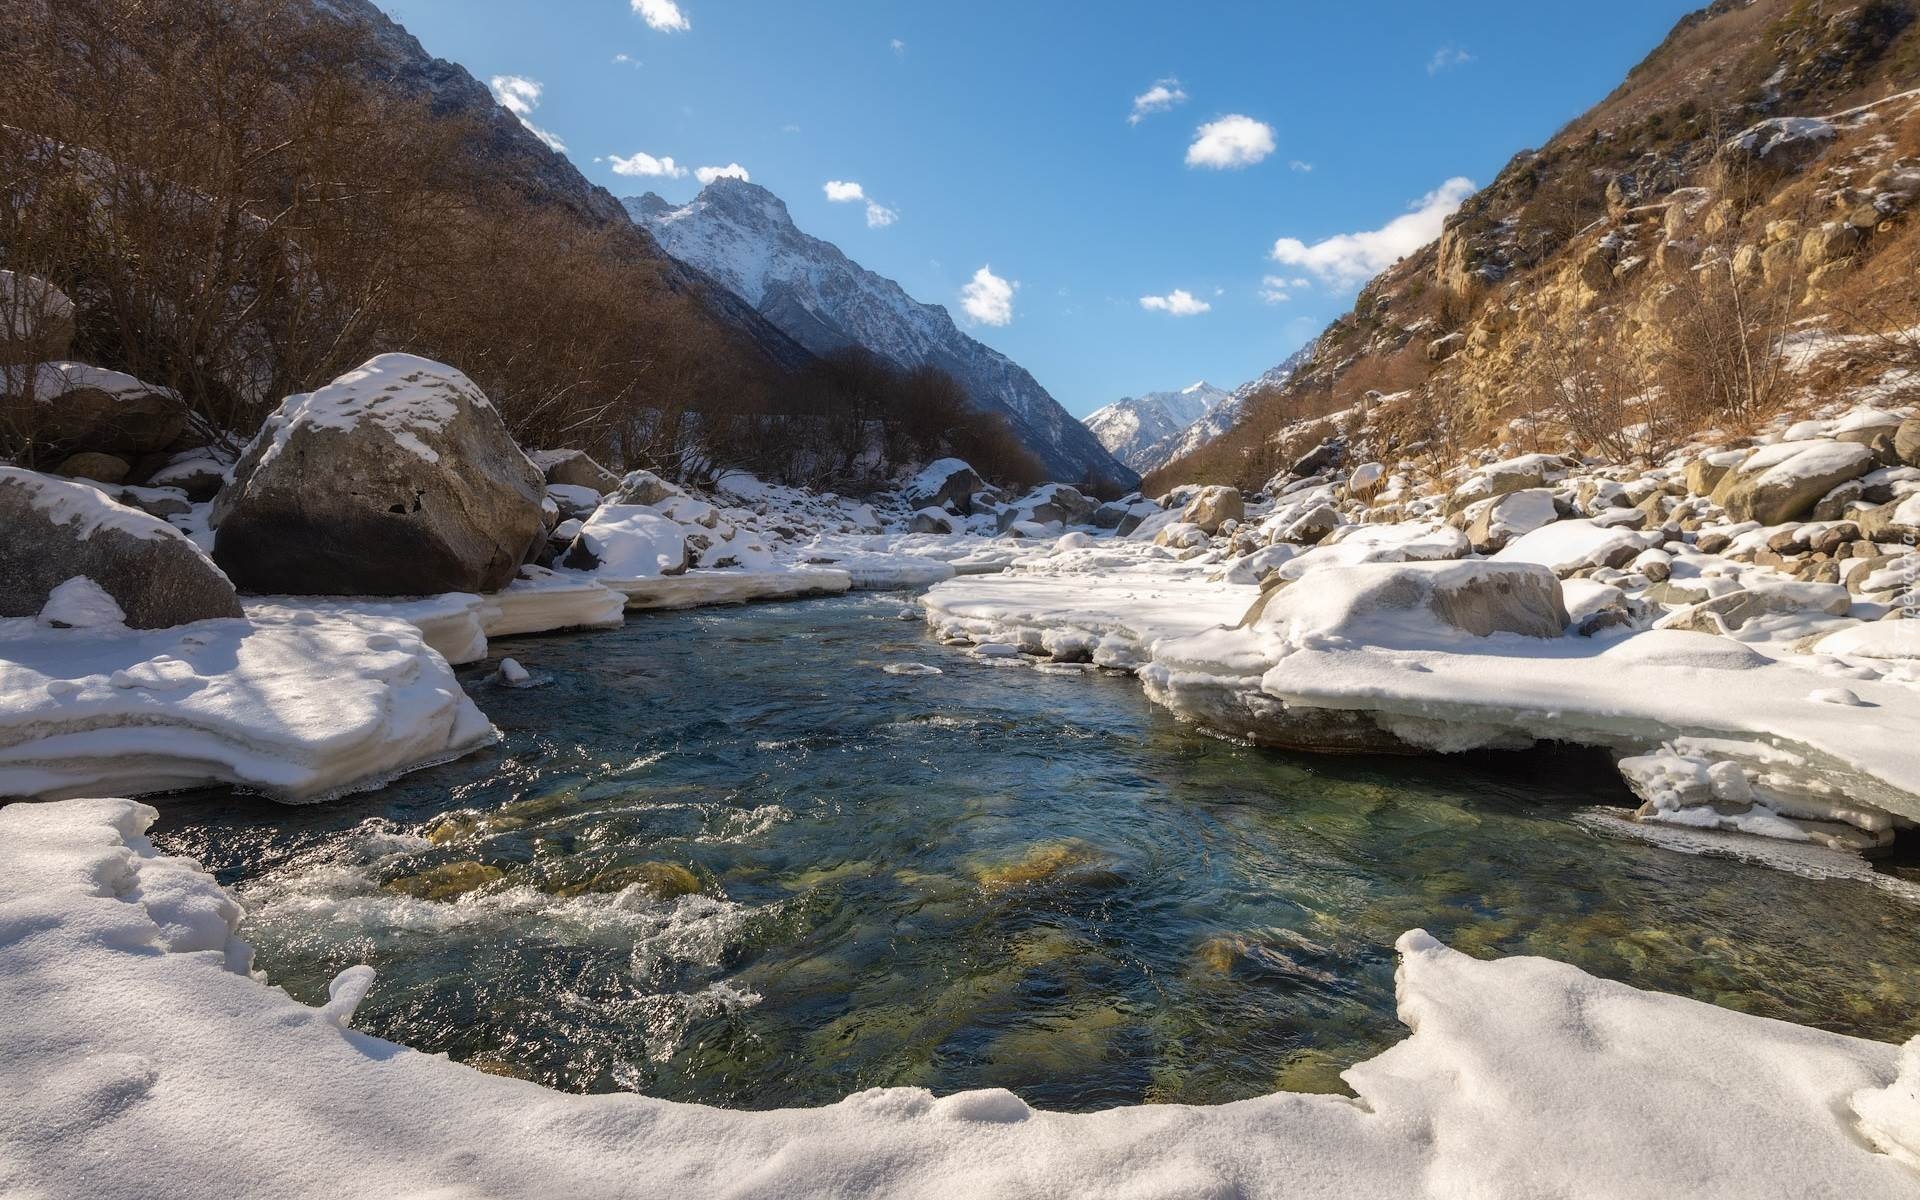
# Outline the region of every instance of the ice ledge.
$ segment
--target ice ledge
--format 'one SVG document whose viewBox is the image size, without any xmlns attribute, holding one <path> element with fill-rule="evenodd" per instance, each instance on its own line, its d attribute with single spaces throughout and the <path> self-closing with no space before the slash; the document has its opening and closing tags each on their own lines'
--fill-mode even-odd
<svg viewBox="0 0 1920 1200">
<path fill-rule="evenodd" d="M 576 1097 L 485 1074 L 343 1028 L 357 974 L 328 1008 L 309 1008 L 247 976 L 234 902 L 191 861 L 157 855 L 143 836 L 154 810 L 125 800 L 75 800 L 0 808 L 0 1066 L 13 1105 L 0 1129 L 0 1193 L 132 1197 L 194 1195 L 725 1196 L 1439 1196 L 1913 1196 L 1920 1180 L 1910 1165 L 1920 1140 L 1920 1051 L 1842 1037 L 1595 979 L 1571 967 L 1536 958 L 1475 961 L 1417 930 L 1401 938 L 1396 994 L 1411 1037 L 1345 1073 L 1360 1099 L 1284 1094 L 1210 1108 L 1164 1105 L 1073 1115 L 1038 1112 L 998 1089 L 936 1098 L 921 1088 L 871 1089 L 824 1108 L 746 1114 L 627 1095 Z"/>
</svg>

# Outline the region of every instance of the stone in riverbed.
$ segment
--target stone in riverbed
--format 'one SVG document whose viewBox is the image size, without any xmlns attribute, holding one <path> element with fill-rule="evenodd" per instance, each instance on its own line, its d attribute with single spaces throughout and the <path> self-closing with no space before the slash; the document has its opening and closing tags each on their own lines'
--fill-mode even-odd
<svg viewBox="0 0 1920 1200">
<path fill-rule="evenodd" d="M 507 585 L 544 531 L 545 478 L 513 441 L 497 411 L 473 383 L 452 367 L 407 354 L 381 355 L 316 392 L 288 397 L 251 442 L 213 506 L 214 558 L 244 591 L 308 595 L 425 595 L 454 591 L 493 592 Z"/>
<path fill-rule="evenodd" d="M 408 876 L 401 877 L 382 884 L 383 890 L 427 901 L 452 900 L 503 878 L 505 873 L 501 868 L 474 861 L 464 861 L 445 864 Z"/>
<path fill-rule="evenodd" d="M 1212 485 L 1201 488 L 1187 503 L 1180 517 L 1182 522 L 1198 526 L 1210 536 L 1218 531 L 1224 521 L 1238 521 L 1244 519 L 1244 505 L 1240 492 L 1234 487 Z"/>
<path fill-rule="evenodd" d="M 1759 449 L 1726 474 L 1713 489 L 1712 498 L 1723 506 L 1733 521 L 1755 520 L 1765 525 L 1777 525 L 1806 517 L 1820 500 L 1839 485 L 1867 473 L 1874 466 L 1874 451 L 1856 443 L 1824 440 L 1772 444 Z"/>
<path fill-rule="evenodd" d="M 617 489 L 622 484 L 622 477 L 602 466 L 583 451 L 575 449 L 561 449 L 534 452 L 528 456 L 543 473 L 548 484 L 589 488 L 603 496 Z"/>
</svg>

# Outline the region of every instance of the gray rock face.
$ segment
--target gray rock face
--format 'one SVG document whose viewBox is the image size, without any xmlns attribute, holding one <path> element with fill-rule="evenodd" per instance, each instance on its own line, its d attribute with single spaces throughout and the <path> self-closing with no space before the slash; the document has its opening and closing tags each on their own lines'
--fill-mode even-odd
<svg viewBox="0 0 1920 1200">
<path fill-rule="evenodd" d="M 205 619 L 243 616 L 233 585 L 185 536 L 162 520 L 114 502 L 94 488 L 11 467 L 0 467 L 0 527 L 8 532 L 0 541 L 0 617 L 30 617 L 40 613 L 54 589 L 78 576 L 90 579 L 120 607 L 130 628 L 160 628 Z"/>
<path fill-rule="evenodd" d="M 608 495 L 608 503 L 616 505 L 649 505 L 658 504 L 672 497 L 687 495 L 683 489 L 646 470 L 634 470 L 623 477 L 616 488 Z"/>
<path fill-rule="evenodd" d="M 950 515 L 940 510 L 928 508 L 916 511 L 909 520 L 908 529 L 910 533 L 921 534 L 951 534 L 956 531 L 957 521 Z"/>
<path fill-rule="evenodd" d="M 1017 523 L 1030 522 L 1045 524 L 1058 522 L 1064 526 L 1086 523 L 1096 508 L 1095 502 L 1067 484 L 1045 484 L 1015 501 L 997 515 L 998 530 L 1003 533 Z"/>
<path fill-rule="evenodd" d="M 1920 417 L 1910 417 L 1901 423 L 1895 434 L 1894 445 L 1898 460 L 1907 466 L 1920 466 Z"/>
<path fill-rule="evenodd" d="M 474 384 L 455 369 L 408 354 L 383 354 L 314 393 L 289 397 L 268 420 L 243 455 L 212 509 L 216 560 L 243 591 L 324 595 L 420 595 L 454 591 L 492 592 L 508 584 L 544 530 L 544 477 L 513 441 L 497 412 Z"/>
</svg>

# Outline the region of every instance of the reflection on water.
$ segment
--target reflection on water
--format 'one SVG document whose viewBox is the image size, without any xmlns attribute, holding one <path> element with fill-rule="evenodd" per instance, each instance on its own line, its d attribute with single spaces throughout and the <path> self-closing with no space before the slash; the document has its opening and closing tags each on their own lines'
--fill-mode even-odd
<svg viewBox="0 0 1920 1200">
<path fill-rule="evenodd" d="M 1604 761 L 1568 753 L 1424 760 L 1308 758 L 1248 749 L 1182 727 L 1122 677 L 1001 670 L 932 643 L 895 598 L 866 595 L 787 605 L 639 617 L 622 632 L 516 640 L 510 652 L 554 682 L 524 691 L 489 684 L 485 667 L 462 676 L 506 736 L 499 748 L 322 808 L 290 809 L 221 795 L 170 801 L 155 838 L 167 849 L 196 855 L 242 892 L 258 965 L 296 997 L 318 1003 L 335 971 L 365 961 L 380 972 L 356 1025 L 481 1067 L 579 1091 L 619 1089 L 746 1108 L 822 1103 L 872 1085 L 1009 1086 L 1040 1107 L 1086 1110 L 1144 1101 L 1222 1102 L 1282 1088 L 1339 1090 L 1338 1070 L 1404 1036 L 1393 1010 L 1393 938 L 1418 925 L 1472 954 L 1545 953 L 1598 974 L 1739 1009 L 1891 1041 L 1916 1032 L 1914 910 L 1875 887 L 1684 855 L 1597 834 L 1572 819 L 1579 806 L 1631 802 Z M 887 672 L 909 661 L 941 668 L 938 675 Z"/>
</svg>

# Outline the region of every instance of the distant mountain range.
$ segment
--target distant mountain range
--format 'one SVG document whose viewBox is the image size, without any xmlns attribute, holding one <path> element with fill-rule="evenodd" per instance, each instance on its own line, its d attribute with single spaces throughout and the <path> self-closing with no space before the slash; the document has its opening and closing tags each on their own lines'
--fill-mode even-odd
<svg viewBox="0 0 1920 1200">
<path fill-rule="evenodd" d="M 1149 452 L 1158 442 L 1173 437 L 1206 416 L 1217 405 L 1231 397 L 1229 392 L 1203 381 L 1179 390 L 1148 393 L 1137 397 L 1127 397 L 1098 409 L 1082 421 L 1114 458 L 1144 474 L 1163 463 Z"/>
<path fill-rule="evenodd" d="M 735 179 L 719 179 L 707 185 L 691 203 L 677 207 L 652 192 L 623 200 L 626 210 L 670 255 L 718 282 L 792 339 L 819 356 L 858 346 L 902 368 L 934 366 L 954 376 L 980 408 L 1006 414 L 1016 433 L 1056 479 L 1069 482 L 1095 479 L 1126 488 L 1138 482 L 1137 472 L 1116 460 L 1086 427 L 1069 415 L 1027 371 L 1003 355 L 961 332 L 943 307 L 914 301 L 898 284 L 853 262 L 834 245 L 797 229 L 783 201 L 763 187 Z"/>
</svg>

